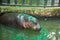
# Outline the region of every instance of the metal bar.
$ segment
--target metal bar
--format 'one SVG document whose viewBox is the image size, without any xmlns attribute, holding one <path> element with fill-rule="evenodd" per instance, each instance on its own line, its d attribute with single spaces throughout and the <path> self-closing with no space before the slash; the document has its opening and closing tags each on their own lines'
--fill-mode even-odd
<svg viewBox="0 0 60 40">
<path fill-rule="evenodd" d="M 36 0 L 37 4 L 37 7 L 40 3 L 40 0 Z"/>
<path fill-rule="evenodd" d="M 22 0 L 22 5 L 24 5 L 25 1 L 26 0 Z"/>
<path fill-rule="evenodd" d="M 7 3 L 10 4 L 10 0 L 7 0 Z"/>
<path fill-rule="evenodd" d="M 31 6 L 25 5 L 15 4 L 11 5 L 13 4 L 7 4 L 3 5 L 0 5 L 1 6 L 19 6 L 30 7 L 45 7 L 43 6 L 35 6 L 31 5 L 33 6 L 29 5 Z M 45 6 L 48 7 L 60 7 L 60 6 Z"/>
<path fill-rule="evenodd" d="M 30 3 L 28 4 L 32 5 L 32 0 L 30 0 Z"/>
<path fill-rule="evenodd" d="M 48 0 L 44 0 L 44 9 L 46 7 Z"/>
<path fill-rule="evenodd" d="M 59 7 L 60 5 L 60 0 L 59 1 Z"/>
<path fill-rule="evenodd" d="M 15 0 L 15 4 L 17 4 L 17 0 Z"/>
<path fill-rule="evenodd" d="M 54 3 L 54 0 L 51 0 L 51 4 L 53 7 Z"/>
<path fill-rule="evenodd" d="M 2 4 L 2 0 L 0 0 L 0 6 Z"/>
</svg>

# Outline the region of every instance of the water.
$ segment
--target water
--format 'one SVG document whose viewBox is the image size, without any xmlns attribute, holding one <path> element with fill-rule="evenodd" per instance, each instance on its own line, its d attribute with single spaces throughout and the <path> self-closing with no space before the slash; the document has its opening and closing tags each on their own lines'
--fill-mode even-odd
<svg viewBox="0 0 60 40">
<path fill-rule="evenodd" d="M 60 40 L 60 19 L 59 18 L 46 18 L 46 20 L 44 20 L 45 18 L 42 18 L 42 19 L 40 18 L 40 21 L 39 22 L 40 22 L 40 24 L 43 28 L 45 28 L 46 30 L 41 31 L 41 34 L 38 31 L 34 31 L 29 29 L 24 29 L 23 31 L 22 29 L 10 28 L 9 27 L 5 27 L 4 29 L 3 25 L 0 25 L 1 28 L 0 28 L 0 39 L 2 39 L 2 40 L 8 40 L 9 39 L 9 40 L 15 40 L 15 39 L 19 40 L 20 38 L 21 40 L 25 39 L 24 40 L 40 40 L 41 39 L 42 40 L 43 38 L 42 38 L 42 34 L 43 36 L 46 35 L 45 33 L 47 33 L 46 31 L 48 31 L 49 34 L 48 38 L 49 38 L 49 40 Z M 22 37 L 23 39 L 21 39 Z M 47 38 L 45 38 L 47 40 Z M 44 35 L 43 34 L 44 34 Z M 33 37 L 33 38 L 32 37 Z M 40 37 L 41 37 L 41 38 Z M 42 38 L 42 39 L 41 38 Z"/>
</svg>

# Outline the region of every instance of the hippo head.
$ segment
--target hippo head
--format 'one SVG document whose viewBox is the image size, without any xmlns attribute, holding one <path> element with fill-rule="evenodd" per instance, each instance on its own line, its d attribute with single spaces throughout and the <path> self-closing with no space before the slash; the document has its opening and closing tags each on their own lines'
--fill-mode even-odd
<svg viewBox="0 0 60 40">
<path fill-rule="evenodd" d="M 40 30 L 41 28 L 41 27 L 38 21 L 35 17 L 33 17 L 29 20 L 31 20 L 31 24 L 30 24 L 33 29 L 36 30 Z"/>
<path fill-rule="evenodd" d="M 19 24 L 22 24 L 24 28 L 31 28 L 35 30 L 40 30 L 41 29 L 40 24 L 39 24 L 37 19 L 35 17 L 28 15 L 21 15 L 23 16 L 19 15 L 18 18 L 21 20 L 18 20 L 22 22 Z"/>
<path fill-rule="evenodd" d="M 29 28 L 30 28 L 30 27 L 34 29 L 35 30 L 40 30 L 41 28 L 41 27 L 38 21 L 35 17 L 31 16 L 27 16 L 29 17 L 25 17 L 25 19 L 27 23 L 28 26 L 25 27 Z M 25 24 L 26 24 L 26 23 L 25 22 Z"/>
<path fill-rule="evenodd" d="M 41 28 L 39 23 L 32 23 L 35 25 L 32 26 L 34 30 L 40 30 Z"/>
</svg>

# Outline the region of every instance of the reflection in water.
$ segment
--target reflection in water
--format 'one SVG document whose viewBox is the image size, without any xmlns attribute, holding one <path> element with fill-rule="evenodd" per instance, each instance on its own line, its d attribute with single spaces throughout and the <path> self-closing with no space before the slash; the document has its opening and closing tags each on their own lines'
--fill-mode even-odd
<svg viewBox="0 0 60 40">
<path fill-rule="evenodd" d="M 57 40 L 56 37 L 56 33 L 54 32 L 50 32 L 48 36 L 47 37 L 51 40 Z M 60 40 L 60 36 L 58 38 L 58 40 Z M 58 32 L 58 36 L 59 34 L 60 35 L 60 32 Z"/>
</svg>

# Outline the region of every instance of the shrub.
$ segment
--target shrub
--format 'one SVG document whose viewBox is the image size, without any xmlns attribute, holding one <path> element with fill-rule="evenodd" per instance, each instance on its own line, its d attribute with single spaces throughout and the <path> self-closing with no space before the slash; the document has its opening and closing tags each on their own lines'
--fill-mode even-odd
<svg viewBox="0 0 60 40">
<path fill-rule="evenodd" d="M 56 8 L 58 7 L 54 8 L 50 7 L 51 8 L 47 8 L 35 7 L 18 7 L 14 6 L 16 7 L 12 6 L 0 6 L 0 12 L 17 12 L 24 13 L 28 13 L 34 15 L 45 16 L 49 17 L 56 16 L 60 16 L 60 8 Z"/>
</svg>

